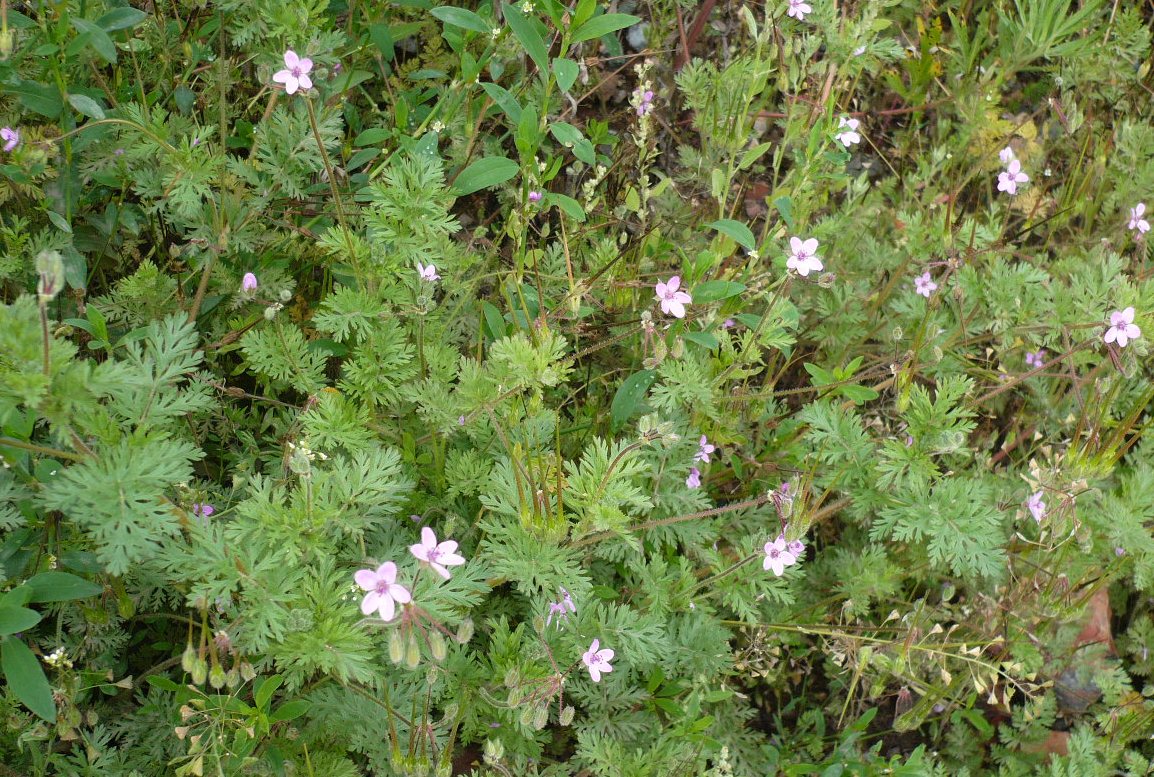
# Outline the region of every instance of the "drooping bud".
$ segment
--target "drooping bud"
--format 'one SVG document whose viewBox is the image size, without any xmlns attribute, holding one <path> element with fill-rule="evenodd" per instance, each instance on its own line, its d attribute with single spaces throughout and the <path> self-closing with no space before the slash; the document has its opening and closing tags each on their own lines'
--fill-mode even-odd
<svg viewBox="0 0 1154 777">
<path fill-rule="evenodd" d="M 226 674 L 222 666 L 218 664 L 214 664 L 209 672 L 208 681 L 212 688 L 219 689 L 225 685 L 226 679 Z"/>
<path fill-rule="evenodd" d="M 463 644 L 469 642 L 474 633 L 474 621 L 470 618 L 466 618 L 459 624 L 457 632 L 456 639 L 458 643 Z"/>
<path fill-rule="evenodd" d="M 208 667 L 207 663 L 204 659 L 197 657 L 194 661 L 192 669 L 190 673 L 193 684 L 199 686 L 204 684 L 207 678 L 208 672 Z"/>
<path fill-rule="evenodd" d="M 197 652 L 191 643 L 188 643 L 185 650 L 182 655 L 181 661 L 181 665 L 184 672 L 191 674 L 193 671 L 197 657 Z"/>
<path fill-rule="evenodd" d="M 567 726 L 571 724 L 575 715 L 575 708 L 571 705 L 567 705 L 563 707 L 559 716 L 559 723 L 563 726 Z"/>
<path fill-rule="evenodd" d="M 439 631 L 433 630 L 430 635 L 429 640 L 429 645 L 432 656 L 434 660 L 439 662 L 444 660 L 447 654 L 447 649 L 445 641 Z"/>
<path fill-rule="evenodd" d="M 44 250 L 37 255 L 35 263 L 38 274 L 38 294 L 41 302 L 49 302 L 62 291 L 65 280 L 65 275 L 62 257 L 59 251 L 49 250 Z"/>
<path fill-rule="evenodd" d="M 415 669 L 419 666 L 421 657 L 420 646 L 415 634 L 411 633 L 406 647 L 405 656 L 405 662 L 407 667 L 411 669 Z"/>
<path fill-rule="evenodd" d="M 547 725 L 549 708 L 548 704 L 546 702 L 539 707 L 535 711 L 532 724 L 534 729 L 540 731 Z"/>
<path fill-rule="evenodd" d="M 390 635 L 389 642 L 389 657 L 393 664 L 400 664 L 404 658 L 404 651 L 405 649 L 403 637 L 399 630 L 393 630 Z"/>
</svg>

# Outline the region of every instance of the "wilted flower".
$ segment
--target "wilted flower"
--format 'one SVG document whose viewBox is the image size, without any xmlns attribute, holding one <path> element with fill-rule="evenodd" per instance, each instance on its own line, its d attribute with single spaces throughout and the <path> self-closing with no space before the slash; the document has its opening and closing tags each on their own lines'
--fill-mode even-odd
<svg viewBox="0 0 1154 777">
<path fill-rule="evenodd" d="M 701 435 L 699 443 L 699 451 L 695 455 L 694 460 L 706 463 L 710 462 L 710 455 L 716 451 L 716 446 L 709 443 L 706 435 Z"/>
<path fill-rule="evenodd" d="M 812 7 L 803 0 L 789 0 L 789 8 L 786 15 L 792 17 L 802 22 L 806 15 L 812 12 Z"/>
<path fill-rule="evenodd" d="M 3 142 L 3 151 L 10 152 L 20 143 L 20 135 L 17 129 L 6 126 L 0 129 L 0 138 Z"/>
<path fill-rule="evenodd" d="M 582 660 L 588 670 L 593 681 L 599 683 L 602 673 L 610 673 L 613 669 L 609 662 L 614 658 L 615 652 L 611 649 L 599 649 L 599 640 L 594 639 L 591 644 L 589 650 L 583 654 Z"/>
<path fill-rule="evenodd" d="M 823 270 L 824 266 L 817 254 L 819 243 L 816 237 L 804 240 L 795 236 L 790 239 L 792 253 L 787 262 L 787 268 L 795 270 L 803 277 L 808 276 L 810 272 Z"/>
<path fill-rule="evenodd" d="M 276 72 L 273 76 L 273 82 L 284 84 L 286 93 L 293 96 L 299 89 L 311 89 L 313 84 L 309 75 L 313 66 L 312 60 L 308 58 L 301 58 L 291 48 L 284 53 L 285 69 Z"/>
<path fill-rule="evenodd" d="M 699 488 L 701 485 L 701 480 L 699 468 L 694 467 L 690 469 L 690 473 L 685 482 L 687 487 L 693 489 Z"/>
<path fill-rule="evenodd" d="M 1012 159 L 1008 164 L 1007 170 L 999 174 L 997 187 L 998 191 L 1004 191 L 1011 195 L 1016 195 L 1018 184 L 1028 182 L 1030 177 L 1021 171 L 1021 166 L 1020 161 L 1016 159 Z"/>
<path fill-rule="evenodd" d="M 853 118 L 849 118 L 844 116 L 839 119 L 838 132 L 836 139 L 848 148 L 852 145 L 860 143 L 862 137 L 857 131 L 860 125 L 860 120 Z"/>
<path fill-rule="evenodd" d="M 1042 498 L 1043 492 L 1039 491 L 1031 495 L 1028 499 L 1026 503 L 1027 508 L 1032 515 L 1036 522 L 1040 522 L 1046 511 L 1046 505 Z"/>
<path fill-rule="evenodd" d="M 939 286 L 932 280 L 930 272 L 926 271 L 915 279 L 916 293 L 925 297 L 928 299 Z"/>
<path fill-rule="evenodd" d="M 395 618 L 395 605 L 411 602 L 411 594 L 406 588 L 396 583 L 397 569 L 396 564 L 392 561 L 383 563 L 376 571 L 365 569 L 357 571 L 354 578 L 357 585 L 367 592 L 361 604 L 362 613 L 368 615 L 378 610 L 381 618 L 387 622 Z"/>
<path fill-rule="evenodd" d="M 1150 231 L 1150 225 L 1148 221 L 1142 218 L 1146 208 L 1144 202 L 1139 202 L 1136 206 L 1130 209 L 1129 229 L 1133 230 L 1137 230 L 1140 235 Z M 6 145 L 5 150 L 9 150 Z"/>
<path fill-rule="evenodd" d="M 434 282 L 440 279 L 442 277 L 436 272 L 436 268 L 434 264 L 429 264 L 427 267 L 418 261 L 417 266 L 418 271 L 421 281 Z"/>
<path fill-rule="evenodd" d="M 423 527 L 421 533 L 422 543 L 410 546 L 410 551 L 418 559 L 429 564 L 440 576 L 447 580 L 451 578 L 451 574 L 446 567 L 465 564 L 465 559 L 456 552 L 458 545 L 456 541 L 448 540 L 438 543 L 434 531 L 429 527 Z"/>
<path fill-rule="evenodd" d="M 1113 312 L 1110 317 L 1110 326 L 1104 336 L 1104 340 L 1107 344 L 1116 342 L 1119 348 L 1125 347 L 1130 340 L 1137 339 L 1141 334 L 1140 328 L 1133 323 L 1135 315 L 1135 309 L 1131 306 L 1123 310 Z"/>
<path fill-rule="evenodd" d="M 672 315 L 677 318 L 685 318 L 685 305 L 693 302 L 689 293 L 679 290 L 681 280 L 679 276 L 675 275 L 666 282 L 657 282 L 656 287 L 656 299 L 660 301 L 660 307 L 665 314 Z"/>
<path fill-rule="evenodd" d="M 789 550 L 784 537 L 779 535 L 775 540 L 766 543 L 763 548 L 766 555 L 762 565 L 765 570 L 772 570 L 779 578 L 783 573 L 785 567 L 792 565 L 797 562 L 797 557 Z"/>
<path fill-rule="evenodd" d="M 795 560 L 799 560 L 804 553 L 806 545 L 799 539 L 795 539 L 787 543 L 787 549 L 795 558 Z"/>
<path fill-rule="evenodd" d="M 242 279 L 241 290 L 244 292 L 250 292 L 255 291 L 258 287 L 258 280 L 254 273 L 249 272 L 244 274 Z"/>
</svg>

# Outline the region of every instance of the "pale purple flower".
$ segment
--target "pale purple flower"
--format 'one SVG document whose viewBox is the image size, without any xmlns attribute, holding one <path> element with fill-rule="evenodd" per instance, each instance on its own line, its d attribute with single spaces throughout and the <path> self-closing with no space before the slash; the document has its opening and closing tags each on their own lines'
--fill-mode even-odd
<svg viewBox="0 0 1154 777">
<path fill-rule="evenodd" d="M 726 318 L 722 324 L 722 329 L 728 329 L 732 328 L 737 324 L 733 318 Z"/>
<path fill-rule="evenodd" d="M 258 280 L 254 273 L 249 272 L 244 274 L 242 279 L 241 290 L 244 292 L 250 292 L 255 291 L 258 287 Z"/>
<path fill-rule="evenodd" d="M 466 422 L 466 418 L 463 414 L 458 416 L 458 425 L 463 426 L 464 426 Z"/>
<path fill-rule="evenodd" d="M 1120 547 L 1115 547 L 1114 551 L 1116 556 L 1119 557 L 1123 556 L 1126 552 L 1124 548 L 1119 546 Z"/>
<path fill-rule="evenodd" d="M 601 674 L 611 672 L 613 668 L 610 663 L 616 654 L 612 649 L 599 649 L 600 644 L 598 639 L 594 639 L 591 644 L 589 650 L 583 654 L 582 660 L 588 670 L 593 681 L 600 682 Z"/>
<path fill-rule="evenodd" d="M 216 508 L 212 505 L 207 503 L 192 503 L 192 513 L 197 516 L 207 518 L 214 514 Z"/>
<path fill-rule="evenodd" d="M 3 142 L 3 152 L 11 152 L 20 143 L 20 135 L 18 130 L 6 126 L 0 129 L 0 138 Z"/>
<path fill-rule="evenodd" d="M 457 541 L 448 540 L 438 543 L 434 531 L 429 527 L 423 527 L 421 533 L 422 543 L 410 546 L 411 553 L 418 559 L 429 564 L 436 572 L 446 580 L 450 579 L 451 575 L 446 567 L 465 564 L 465 559 L 456 552 L 458 545 Z"/>
<path fill-rule="evenodd" d="M 687 487 L 691 489 L 695 489 L 701 486 L 700 470 L 696 467 L 692 467 L 690 473 L 685 482 Z"/>
<path fill-rule="evenodd" d="M 1016 157 L 1012 147 L 1007 146 L 999 152 L 999 158 L 1002 163 L 1007 165 L 1012 161 L 1016 159 Z"/>
<path fill-rule="evenodd" d="M 1139 202 L 1136 206 L 1130 209 L 1130 218 L 1128 227 L 1132 230 L 1137 230 L 1140 235 L 1150 231 L 1150 223 L 1142 217 L 1144 215 L 1146 207 L 1144 202 Z"/>
<path fill-rule="evenodd" d="M 844 116 L 839 119 L 838 132 L 836 139 L 848 148 L 852 145 L 860 143 L 862 137 L 857 131 L 860 125 L 860 120 L 853 118 L 849 118 Z"/>
<path fill-rule="evenodd" d="M 1027 182 L 1030 180 L 1028 175 L 1022 172 L 1020 161 L 1016 159 L 1012 159 L 1008 164 L 1007 170 L 999 174 L 997 187 L 998 191 L 1003 191 L 1011 195 L 1016 195 L 1018 184 Z"/>
<path fill-rule="evenodd" d="M 362 614 L 368 615 L 376 611 L 385 622 L 392 621 L 396 613 L 396 604 L 404 604 L 411 601 L 411 594 L 406 588 L 396 583 L 397 571 L 396 563 L 389 561 L 379 566 L 377 570 L 363 569 L 355 573 L 355 583 L 366 592 L 361 605 Z"/>
<path fill-rule="evenodd" d="M 787 262 L 787 268 L 795 270 L 803 277 L 808 276 L 810 272 L 823 270 L 824 266 L 817 254 L 819 243 L 816 237 L 804 240 L 795 236 L 790 238 L 790 244 L 792 253 Z"/>
<path fill-rule="evenodd" d="M 1036 522 L 1040 523 L 1046 512 L 1046 505 L 1042 498 L 1043 492 L 1039 491 L 1031 495 L 1026 502 L 1026 507 L 1032 515 Z"/>
<path fill-rule="evenodd" d="M 1125 347 L 1130 340 L 1137 339 L 1141 334 L 1140 328 L 1133 323 L 1135 315 L 1135 309 L 1131 306 L 1123 310 L 1113 312 L 1110 317 L 1110 326 L 1104 336 L 1104 340 L 1107 344 L 1116 342 L 1119 348 Z"/>
<path fill-rule="evenodd" d="M 866 52 L 868 46 L 863 44 L 853 50 L 852 55 L 855 57 L 859 57 Z"/>
<path fill-rule="evenodd" d="M 531 202 L 536 203 L 540 201 L 544 197 L 540 191 L 533 190 L 528 193 L 528 200 Z"/>
<path fill-rule="evenodd" d="M 568 620 L 569 612 L 576 613 L 576 608 L 570 594 L 563 586 L 559 588 L 562 595 L 562 601 L 550 603 L 548 617 L 546 623 L 546 627 L 550 626 L 553 616 L 558 615 L 559 627 L 561 619 Z"/>
<path fill-rule="evenodd" d="M 701 435 L 699 443 L 699 450 L 693 460 L 705 463 L 710 463 L 710 455 L 716 451 L 716 446 L 709 443 L 706 435 Z"/>
<path fill-rule="evenodd" d="M 797 562 L 797 557 L 791 553 L 783 536 L 779 535 L 775 540 L 766 543 L 763 549 L 766 555 L 762 566 L 766 570 L 772 570 L 779 578 L 783 573 L 785 567 L 792 565 Z"/>
<path fill-rule="evenodd" d="M 789 0 L 789 9 L 786 15 L 792 17 L 800 21 L 804 21 L 805 16 L 813 11 L 812 7 L 803 0 Z"/>
<path fill-rule="evenodd" d="M 291 96 L 301 89 L 309 90 L 313 85 L 311 79 L 308 74 L 312 71 L 313 63 L 311 59 L 299 57 L 294 50 L 290 49 L 283 54 L 285 69 L 276 72 L 273 76 L 273 82 L 284 84 L 286 93 Z"/>
<path fill-rule="evenodd" d="M 434 282 L 440 279 L 442 277 L 436 272 L 436 268 L 434 264 L 424 265 L 418 261 L 417 266 L 420 280 L 430 282 Z"/>
<path fill-rule="evenodd" d="M 915 278 L 916 293 L 923 296 L 928 299 L 939 286 L 932 279 L 930 271 L 925 271 L 923 274 Z"/>
<path fill-rule="evenodd" d="M 633 94 L 633 102 L 635 106 L 637 116 L 642 117 L 651 112 L 653 105 L 654 92 L 652 90 L 637 88 Z"/>
<path fill-rule="evenodd" d="M 1025 361 L 1028 366 L 1035 369 L 1043 366 L 1045 358 L 1045 349 L 1040 349 L 1036 352 L 1026 352 Z"/>
<path fill-rule="evenodd" d="M 787 543 L 787 549 L 796 559 L 800 559 L 805 550 L 805 544 L 798 538 Z"/>
<path fill-rule="evenodd" d="M 680 276 L 674 275 L 666 282 L 657 282 L 656 287 L 656 299 L 660 301 L 660 306 L 664 314 L 671 315 L 677 318 L 685 318 L 685 305 L 693 302 L 691 296 L 686 292 L 679 290 L 681 281 Z"/>
</svg>

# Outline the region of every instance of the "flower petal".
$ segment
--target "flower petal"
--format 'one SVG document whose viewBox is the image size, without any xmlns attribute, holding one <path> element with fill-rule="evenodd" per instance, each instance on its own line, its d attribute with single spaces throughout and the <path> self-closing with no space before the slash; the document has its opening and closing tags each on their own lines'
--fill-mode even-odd
<svg viewBox="0 0 1154 777">
<path fill-rule="evenodd" d="M 298 56 L 294 50 L 289 49 L 285 51 L 283 59 L 286 67 L 291 70 L 296 67 L 300 61 Z"/>
<path fill-rule="evenodd" d="M 403 586 L 394 584 L 390 586 L 388 592 L 389 596 L 399 603 L 408 603 L 412 601 L 411 595 L 408 589 Z"/>
<path fill-rule="evenodd" d="M 309 73 L 313 67 L 313 61 L 309 58 L 300 58 L 297 63 L 297 66 L 300 71 L 305 74 Z"/>
<path fill-rule="evenodd" d="M 376 591 L 371 591 L 366 594 L 361 603 L 361 610 L 363 614 L 368 615 L 375 611 L 378 607 L 380 596 Z"/>
<path fill-rule="evenodd" d="M 376 589 L 377 579 L 377 575 L 371 570 L 367 569 L 363 569 L 355 572 L 354 579 L 357 585 L 367 592 Z"/>
<path fill-rule="evenodd" d="M 386 595 L 380 597 L 379 604 L 379 613 L 383 620 L 390 621 L 395 617 L 396 609 L 394 601 L 392 597 Z"/>
<path fill-rule="evenodd" d="M 378 578 L 390 584 L 395 583 L 397 572 L 397 567 L 395 563 L 391 561 L 383 563 L 378 569 L 377 574 Z"/>
<path fill-rule="evenodd" d="M 615 655 L 615 651 L 611 649 L 604 649 L 599 651 L 599 655 L 602 661 L 607 662 L 612 661 Z"/>
<path fill-rule="evenodd" d="M 310 77 L 306 74 L 302 73 L 299 77 L 298 80 L 300 87 L 307 90 L 312 88 L 313 84 Z"/>
</svg>

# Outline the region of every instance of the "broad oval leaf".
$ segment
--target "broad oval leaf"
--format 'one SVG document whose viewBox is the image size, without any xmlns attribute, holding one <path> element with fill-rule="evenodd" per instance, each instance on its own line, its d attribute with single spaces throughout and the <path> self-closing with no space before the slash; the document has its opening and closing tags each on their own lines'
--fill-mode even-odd
<svg viewBox="0 0 1154 777">
<path fill-rule="evenodd" d="M 474 12 L 466 9 L 446 6 L 431 9 L 432 15 L 447 24 L 473 31 L 487 34 L 491 32 L 492 25 L 486 23 L 484 19 Z"/>
<path fill-rule="evenodd" d="M 709 228 L 714 229 L 731 238 L 740 245 L 750 251 L 754 250 L 756 243 L 755 238 L 749 227 L 738 221 L 730 219 L 721 219 L 706 225 Z"/>
<path fill-rule="evenodd" d="M 0 664 L 9 687 L 15 696 L 34 713 L 51 724 L 56 721 L 56 707 L 48 681 L 37 658 L 23 642 L 9 637 L 0 644 Z"/>
<path fill-rule="evenodd" d="M 42 615 L 34 610 L 25 607 L 3 606 L 0 610 L 0 635 L 9 635 L 24 631 L 36 625 L 41 620 Z"/>
<path fill-rule="evenodd" d="M 573 44 L 602 37 L 604 35 L 635 25 L 641 21 L 640 17 L 628 14 L 611 13 L 598 16 L 590 19 L 573 32 Z"/>
<path fill-rule="evenodd" d="M 515 176 L 520 169 L 517 163 L 505 157 L 486 157 L 475 162 L 460 172 L 454 181 L 452 188 L 459 195 L 463 196 L 507 181 Z"/>
<path fill-rule="evenodd" d="M 692 292 L 694 303 L 707 303 L 729 298 L 740 294 L 746 290 L 746 286 L 738 282 L 722 280 L 713 280 L 704 282 L 695 286 Z"/>
<path fill-rule="evenodd" d="M 103 591 L 102 587 L 83 578 L 66 572 L 56 571 L 46 571 L 38 574 L 29 579 L 25 584 L 31 587 L 34 593 L 29 601 L 36 602 L 55 602 L 86 598 L 97 595 Z"/>
<path fill-rule="evenodd" d="M 635 373 L 622 382 L 615 394 L 610 408 L 611 427 L 614 431 L 618 429 L 639 411 L 641 403 L 656 377 L 656 372 L 652 370 L 642 370 Z"/>
</svg>

